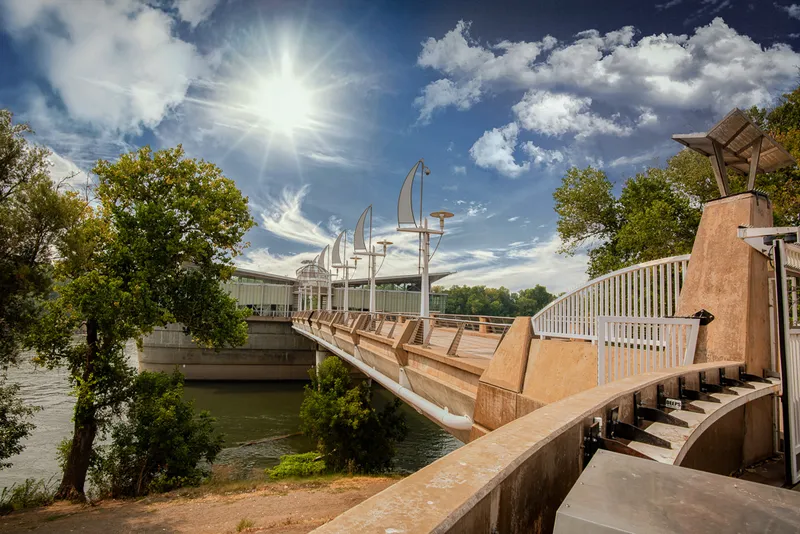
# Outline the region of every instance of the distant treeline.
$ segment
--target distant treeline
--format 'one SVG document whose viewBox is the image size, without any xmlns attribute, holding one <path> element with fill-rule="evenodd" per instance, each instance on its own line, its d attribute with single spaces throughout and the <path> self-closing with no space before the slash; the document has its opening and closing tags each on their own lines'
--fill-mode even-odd
<svg viewBox="0 0 800 534">
<path fill-rule="evenodd" d="M 436 286 L 432 289 L 435 292 L 448 294 L 446 312 L 450 314 L 471 315 L 502 316 L 533 316 L 550 302 L 555 299 L 556 295 L 549 293 L 544 286 L 539 285 L 512 293 L 506 287 L 494 288 L 483 286 L 460 286 L 456 285 L 448 288 Z"/>
</svg>

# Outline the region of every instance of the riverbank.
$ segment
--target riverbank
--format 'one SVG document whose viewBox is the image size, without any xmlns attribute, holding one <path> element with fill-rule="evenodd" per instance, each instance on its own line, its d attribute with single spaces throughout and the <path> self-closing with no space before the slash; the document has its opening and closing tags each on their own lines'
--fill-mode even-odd
<svg viewBox="0 0 800 534">
<path fill-rule="evenodd" d="M 335 476 L 307 480 L 270 482 L 262 481 L 246 481 L 209 484 L 194 488 L 188 488 L 135 500 L 105 500 L 93 506 L 61 503 L 35 509 L 17 512 L 0 518 L 0 533 L 15 533 L 32 531 L 43 533 L 79 532 L 89 534 L 114 534 L 147 532 L 186 533 L 236 533 L 238 528 L 243 532 L 266 532 L 282 534 L 298 534 L 310 531 L 396 482 L 400 477 L 357 477 Z"/>
</svg>

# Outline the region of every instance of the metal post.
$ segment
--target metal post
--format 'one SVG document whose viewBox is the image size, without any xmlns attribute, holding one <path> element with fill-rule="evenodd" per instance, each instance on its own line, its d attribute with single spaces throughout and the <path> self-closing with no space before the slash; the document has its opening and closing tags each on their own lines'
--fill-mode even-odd
<svg viewBox="0 0 800 534">
<path fill-rule="evenodd" d="M 376 266 L 376 261 L 375 248 L 371 246 L 371 254 L 369 259 L 371 268 L 370 269 L 370 280 L 369 303 L 369 310 L 372 314 L 376 311 L 375 306 L 376 302 L 375 300 L 376 282 L 375 278 Z"/>
<path fill-rule="evenodd" d="M 775 239 L 774 244 L 774 249 L 776 300 L 778 315 L 777 328 L 778 346 L 781 374 L 784 443 L 785 483 L 789 486 L 793 485 L 796 459 L 794 453 L 794 429 L 789 405 L 793 398 L 789 389 L 791 379 L 787 363 L 789 312 L 786 290 L 786 272 L 784 263 L 785 253 L 785 244 L 783 239 Z"/>
<path fill-rule="evenodd" d="M 298 307 L 299 311 L 304 311 L 304 304 L 303 287 L 301 283 L 298 287 Z"/>
<path fill-rule="evenodd" d="M 327 311 L 332 311 L 332 271 L 331 260 L 330 255 L 331 257 L 331 251 L 329 251 L 328 269 L 327 278 L 327 308 L 326 306 Z"/>
<path fill-rule="evenodd" d="M 422 251 L 422 264 L 421 287 L 420 317 L 428 317 L 429 313 L 429 259 L 430 235 L 428 232 L 428 224 L 427 217 L 422 219 L 423 229 L 421 236 L 423 244 Z M 430 329 L 430 325 L 428 320 L 423 320 L 423 338 L 427 339 Z"/>
</svg>

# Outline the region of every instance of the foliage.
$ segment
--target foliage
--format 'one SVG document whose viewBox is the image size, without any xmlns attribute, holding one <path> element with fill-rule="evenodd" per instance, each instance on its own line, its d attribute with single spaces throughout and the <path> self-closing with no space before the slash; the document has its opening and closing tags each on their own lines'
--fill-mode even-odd
<svg viewBox="0 0 800 534">
<path fill-rule="evenodd" d="M 222 446 L 222 437 L 216 434 L 213 419 L 208 412 L 195 413 L 192 402 L 183 400 L 183 377 L 177 370 L 172 374 L 142 372 L 135 379 L 124 419 L 113 425 L 111 432 L 112 443 L 92 469 L 92 479 L 98 487 L 107 489 L 112 497 L 135 497 L 153 492 L 166 491 L 182 486 L 199 484 L 210 472 L 206 467 L 214 461 Z"/>
<path fill-rule="evenodd" d="M 9 111 L 0 109 L 0 469 L 11 465 L 2 461 L 24 449 L 21 443 L 34 427 L 29 420 L 35 408 L 24 406 L 17 396 L 18 388 L 12 384 L 6 384 L 5 371 L 9 365 L 15 364 L 26 334 L 38 314 L 41 299 L 47 295 L 51 286 L 51 263 L 54 247 L 77 217 L 83 205 L 74 194 L 62 194 L 49 177 L 48 149 L 30 144 L 25 137 L 33 132 L 27 124 L 15 124 Z"/>
<path fill-rule="evenodd" d="M 506 287 L 496 288 L 488 288 L 484 286 L 460 286 L 456 285 L 449 288 L 433 287 L 434 291 L 448 294 L 446 310 L 447 314 L 470 315 L 503 316 L 533 316 L 556 297 L 548 292 L 544 286 L 538 285 L 512 294 Z"/>
<path fill-rule="evenodd" d="M 148 147 L 121 156 L 117 162 L 99 161 L 92 172 L 97 176 L 96 207 L 86 207 L 78 224 L 66 234 L 56 267 L 57 297 L 47 302 L 45 314 L 29 340 L 37 351 L 39 360 L 49 366 L 67 365 L 76 398 L 74 417 L 75 431 L 58 498 L 82 497 L 95 437 L 119 413 L 132 385 L 134 372 L 125 361 L 123 349 L 127 339 L 139 339 L 157 326 L 179 322 L 199 345 L 218 347 L 244 344 L 247 335 L 246 310 L 237 310 L 236 301 L 223 290 L 220 283 L 232 275 L 232 258 L 243 251 L 242 236 L 253 224 L 245 197 L 217 166 L 201 160 L 187 159 L 180 147 L 154 152 Z M 86 341 L 74 344 L 71 333 L 85 325 Z"/>
<path fill-rule="evenodd" d="M 327 468 L 324 460 L 317 451 L 307 453 L 286 455 L 281 456 L 279 465 L 265 471 L 271 479 L 278 479 L 299 477 L 308 477 L 323 474 Z"/>
<path fill-rule="evenodd" d="M 403 415 L 399 412 L 400 400 L 396 399 L 379 412 L 371 406 L 372 392 L 366 380 L 353 386 L 348 368 L 337 358 L 327 358 L 316 370 L 310 370 L 311 384 L 306 386 L 300 414 L 302 431 L 316 442 L 328 468 L 334 471 L 363 472 L 368 473 L 389 470 L 395 451 L 395 443 L 404 439 L 408 432 Z"/>
<path fill-rule="evenodd" d="M 30 434 L 33 428 L 30 418 L 38 408 L 28 406 L 18 396 L 19 385 L 13 384 L 5 384 L 0 380 L 0 469 L 11 466 L 11 463 L 2 461 L 21 452 L 23 448 L 21 441 Z"/>
<path fill-rule="evenodd" d="M 614 196 L 613 185 L 603 171 L 589 167 L 584 169 L 572 168 L 565 175 L 560 186 L 554 193 L 555 209 L 559 217 L 557 228 L 564 245 L 561 251 L 570 254 L 582 247 L 589 249 L 588 275 L 595 277 L 632 264 L 690 252 L 701 216 L 703 203 L 718 197 L 719 193 L 710 163 L 706 157 L 687 149 L 669 159 L 665 168 L 650 168 L 625 181 L 618 197 Z M 772 110 L 753 108 L 747 112 L 755 122 L 768 131 L 796 158 L 800 159 L 800 88 L 784 96 L 780 104 Z M 767 193 L 773 202 L 775 225 L 800 225 L 800 170 L 795 166 L 757 177 L 756 188 Z M 741 192 L 746 188 L 746 177 L 728 168 L 728 177 L 732 193 Z"/>
<path fill-rule="evenodd" d="M 54 499 L 55 489 L 55 485 L 42 480 L 30 479 L 26 479 L 24 483 L 20 485 L 12 485 L 11 487 L 3 488 L 0 494 L 0 515 L 4 515 L 14 511 L 47 505 L 52 503 Z"/>
</svg>

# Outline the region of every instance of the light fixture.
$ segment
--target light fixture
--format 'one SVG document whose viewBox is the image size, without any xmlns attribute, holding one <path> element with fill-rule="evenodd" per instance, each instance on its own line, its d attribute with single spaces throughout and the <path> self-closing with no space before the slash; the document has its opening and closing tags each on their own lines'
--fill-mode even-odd
<svg viewBox="0 0 800 534">
<path fill-rule="evenodd" d="M 431 212 L 430 217 L 434 217 L 439 219 L 440 230 L 444 229 L 445 220 L 454 216 L 454 214 L 450 212 L 444 211 Z"/>
<path fill-rule="evenodd" d="M 377 242 L 378 245 L 382 245 L 385 253 L 388 247 L 388 246 L 393 244 L 393 242 L 387 240 L 383 240 Z"/>
</svg>

